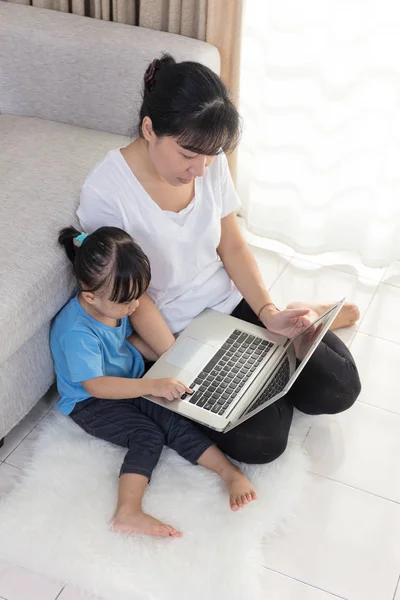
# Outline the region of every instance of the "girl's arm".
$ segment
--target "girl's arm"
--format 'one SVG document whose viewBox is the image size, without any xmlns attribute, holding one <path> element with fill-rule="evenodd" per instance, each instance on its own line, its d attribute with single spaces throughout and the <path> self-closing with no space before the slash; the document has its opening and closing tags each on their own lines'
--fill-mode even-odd
<svg viewBox="0 0 400 600">
<path fill-rule="evenodd" d="M 140 299 L 138 307 L 130 317 L 131 324 L 138 335 L 150 348 L 155 354 L 157 359 L 175 342 L 175 338 L 165 322 L 161 314 L 156 306 L 146 292 Z"/>
<path fill-rule="evenodd" d="M 81 382 L 84 388 L 93 398 L 112 399 L 128 399 L 151 395 L 172 400 L 179 398 L 185 392 L 191 394 L 192 390 L 177 380 L 171 378 L 151 379 L 133 379 L 118 377 L 106 376 L 102 376 Z"/>
</svg>

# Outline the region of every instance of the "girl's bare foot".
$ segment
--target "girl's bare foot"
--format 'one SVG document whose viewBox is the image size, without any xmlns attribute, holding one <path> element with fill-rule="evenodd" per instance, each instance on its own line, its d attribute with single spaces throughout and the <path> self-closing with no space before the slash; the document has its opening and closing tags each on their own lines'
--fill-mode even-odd
<svg viewBox="0 0 400 600">
<path fill-rule="evenodd" d="M 181 537 L 182 533 L 178 532 L 175 528 L 156 519 L 142 512 L 127 513 L 121 514 L 117 512 L 112 521 L 110 527 L 112 531 L 129 534 L 144 534 L 159 537 Z"/>
<path fill-rule="evenodd" d="M 359 319 L 360 313 L 358 308 L 355 304 L 345 303 L 330 327 L 330 330 L 353 326 Z M 288 309 L 293 308 L 297 309 L 306 307 L 310 309 L 311 313 L 307 316 L 312 320 L 314 320 L 336 305 L 334 303 L 330 304 L 311 304 L 303 302 L 293 302 L 287 306 Z"/>
<path fill-rule="evenodd" d="M 228 488 L 230 499 L 230 506 L 233 511 L 237 511 L 238 510 L 250 502 L 257 499 L 256 493 L 250 481 L 238 470 L 237 472 L 232 474 L 230 478 L 225 480 Z"/>
</svg>

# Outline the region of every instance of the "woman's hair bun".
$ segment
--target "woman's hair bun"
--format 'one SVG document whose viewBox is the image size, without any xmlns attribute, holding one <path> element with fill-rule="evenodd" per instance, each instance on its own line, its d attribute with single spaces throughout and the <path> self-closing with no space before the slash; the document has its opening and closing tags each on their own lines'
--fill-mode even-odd
<svg viewBox="0 0 400 600">
<path fill-rule="evenodd" d="M 176 64 L 176 60 L 169 54 L 164 52 L 161 58 L 162 59 L 157 59 L 161 66 L 162 65 L 167 65 L 169 66 L 174 65 Z"/>
<path fill-rule="evenodd" d="M 160 70 L 162 67 L 175 65 L 176 63 L 175 59 L 168 53 L 164 53 L 160 59 L 156 58 L 151 62 L 146 70 L 144 77 L 144 83 L 146 91 L 150 91 L 153 89 L 156 82 L 156 72 Z"/>
</svg>

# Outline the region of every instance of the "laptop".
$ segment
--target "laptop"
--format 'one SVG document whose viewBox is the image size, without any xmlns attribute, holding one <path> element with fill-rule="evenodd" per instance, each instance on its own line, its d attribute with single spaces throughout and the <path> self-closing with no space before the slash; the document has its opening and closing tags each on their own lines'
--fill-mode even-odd
<svg viewBox="0 0 400 600">
<path fill-rule="evenodd" d="M 344 298 L 294 338 L 290 339 L 270 332 L 262 327 L 245 322 L 232 316 L 208 309 L 195 318 L 179 336 L 174 344 L 145 374 L 144 378 L 161 378 L 170 377 L 178 379 L 194 390 L 194 394 L 183 394 L 179 399 L 172 401 L 151 396 L 145 397 L 154 402 L 217 431 L 226 432 L 252 417 L 287 393 L 293 385 L 337 315 L 345 302 Z"/>
</svg>

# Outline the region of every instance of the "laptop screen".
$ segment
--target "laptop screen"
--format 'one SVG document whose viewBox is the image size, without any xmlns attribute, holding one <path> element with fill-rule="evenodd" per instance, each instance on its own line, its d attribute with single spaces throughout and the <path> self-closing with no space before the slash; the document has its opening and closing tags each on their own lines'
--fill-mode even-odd
<svg viewBox="0 0 400 600">
<path fill-rule="evenodd" d="M 290 343 L 287 348 L 293 346 L 298 361 L 302 361 L 309 353 L 317 342 L 318 339 L 323 329 L 325 329 L 324 334 L 328 329 L 334 319 L 334 314 L 336 311 L 338 305 L 336 305 L 316 320 L 307 328 L 290 341 Z"/>
<path fill-rule="evenodd" d="M 289 342 L 281 358 L 275 368 L 273 377 L 251 405 L 245 411 L 241 416 L 248 416 L 258 409 L 262 406 L 266 406 L 288 391 L 305 366 L 316 347 L 319 343 L 334 320 L 345 300 L 343 299 L 311 324 L 304 330 Z M 289 350 L 292 346 L 297 359 L 294 371 L 290 375 L 290 355 Z"/>
</svg>

